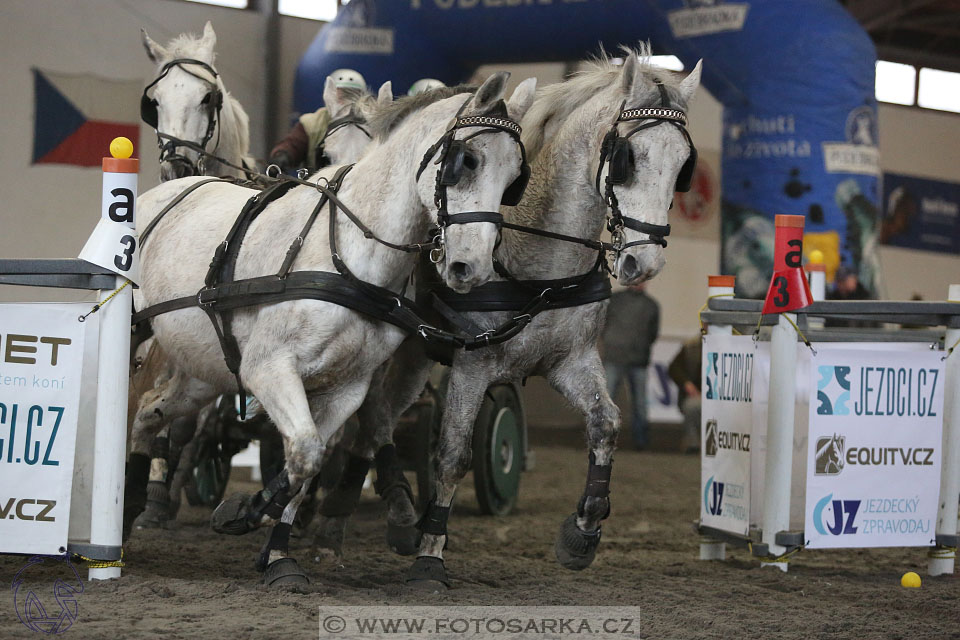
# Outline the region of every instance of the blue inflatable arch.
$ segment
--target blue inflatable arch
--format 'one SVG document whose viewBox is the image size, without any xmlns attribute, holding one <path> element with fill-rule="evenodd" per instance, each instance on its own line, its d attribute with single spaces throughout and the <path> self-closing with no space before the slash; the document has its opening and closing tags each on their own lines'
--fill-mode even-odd
<svg viewBox="0 0 960 640">
<path fill-rule="evenodd" d="M 858 270 L 861 282 L 874 294 L 880 285 L 875 236 L 879 170 L 874 80 L 876 52 L 867 34 L 835 0 L 755 0 L 748 2 L 697 0 L 351 0 L 332 23 L 320 31 L 299 64 L 295 88 L 295 109 L 305 113 L 321 106 L 325 75 L 342 66 L 359 70 L 373 87 L 389 79 L 400 92 L 421 77 L 435 77 L 449 84 L 464 81 L 480 64 L 579 60 L 600 50 L 616 51 L 620 45 L 650 40 L 656 52 L 675 54 L 689 68 L 703 58 L 703 85 L 723 104 L 722 212 L 723 272 L 737 275 L 741 295 L 763 296 L 772 270 L 772 216 L 782 213 L 807 215 L 807 245 L 824 249 L 830 275 L 838 261 Z"/>
</svg>

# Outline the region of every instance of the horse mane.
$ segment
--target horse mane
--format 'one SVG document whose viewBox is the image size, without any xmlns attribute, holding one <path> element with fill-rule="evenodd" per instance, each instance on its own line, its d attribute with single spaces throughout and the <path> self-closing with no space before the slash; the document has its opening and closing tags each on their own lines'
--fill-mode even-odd
<svg viewBox="0 0 960 640">
<path fill-rule="evenodd" d="M 200 45 L 202 37 L 191 33 L 182 33 L 174 38 L 166 45 L 165 49 L 170 54 L 171 59 L 186 58 L 192 58 L 201 60 L 209 64 L 214 67 L 216 55 L 215 51 L 210 51 L 209 55 L 200 55 L 205 53 Z"/>
<path fill-rule="evenodd" d="M 543 147 L 547 123 L 553 120 L 565 121 L 576 110 L 599 93 L 615 85 L 619 91 L 622 66 L 614 56 L 608 54 L 601 47 L 600 54 L 585 61 L 586 68 L 577 72 L 565 81 L 538 88 L 535 101 L 522 120 L 523 140 L 529 158 L 534 158 Z M 683 76 L 671 71 L 650 64 L 651 48 L 650 43 L 641 43 L 637 48 L 621 47 L 620 57 L 636 56 L 642 76 L 650 83 L 659 82 L 664 84 L 672 101 L 679 104 L 681 100 L 677 85 Z M 629 109 L 647 105 L 627 105 Z"/>
<path fill-rule="evenodd" d="M 368 125 L 374 138 L 382 140 L 395 130 L 408 115 L 441 100 L 461 94 L 474 93 L 478 87 L 470 85 L 458 85 L 451 87 L 440 87 L 412 96 L 404 96 L 386 104 L 376 103 L 369 105 Z"/>
</svg>

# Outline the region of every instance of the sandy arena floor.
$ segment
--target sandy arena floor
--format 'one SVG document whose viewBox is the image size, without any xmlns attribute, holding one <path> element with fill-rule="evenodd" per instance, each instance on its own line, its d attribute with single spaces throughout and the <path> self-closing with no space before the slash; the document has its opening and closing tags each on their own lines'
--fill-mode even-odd
<svg viewBox="0 0 960 640">
<path fill-rule="evenodd" d="M 745 551 L 729 550 L 727 562 L 698 562 L 698 541 L 689 524 L 698 514 L 698 457 L 673 454 L 618 452 L 613 479 L 613 514 L 604 526 L 600 550 L 593 566 L 579 574 L 562 569 L 555 561 L 552 544 L 560 521 L 575 509 L 587 467 L 584 450 L 557 446 L 537 446 L 535 470 L 524 474 L 517 512 L 503 519 L 479 515 L 468 475 L 450 521 L 452 536 L 446 558 L 454 588 L 445 594 L 427 595 L 407 590 L 400 580 L 411 559 L 394 556 L 384 545 L 380 502 L 367 493 L 349 534 L 344 567 L 316 564 L 309 559 L 306 540 L 294 540 L 294 552 L 314 583 L 297 591 L 271 591 L 260 585 L 252 564 L 264 537 L 260 531 L 241 537 L 219 536 L 209 528 L 207 510 L 184 506 L 174 530 L 137 530 L 125 550 L 127 566 L 121 580 L 87 584 L 79 599 L 79 618 L 62 638 L 282 638 L 286 640 L 318 637 L 318 606 L 371 604 L 500 605 L 616 605 L 642 608 L 643 618 L 635 623 L 636 638 L 729 638 L 960 639 L 960 577 L 926 578 L 923 550 L 805 552 L 795 559 L 788 574 L 759 566 Z M 0 639 L 39 637 L 16 618 L 12 590 L 0 597 Z M 0 576 L 9 585 L 25 558 L 1 557 Z M 925 578 L 921 589 L 901 589 L 898 578 L 911 569 Z"/>
</svg>

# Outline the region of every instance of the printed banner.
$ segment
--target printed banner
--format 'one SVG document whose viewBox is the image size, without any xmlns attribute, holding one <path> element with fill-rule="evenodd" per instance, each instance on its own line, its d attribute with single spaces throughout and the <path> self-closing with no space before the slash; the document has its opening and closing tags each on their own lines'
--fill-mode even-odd
<svg viewBox="0 0 960 640">
<path fill-rule="evenodd" d="M 930 546 L 934 544 L 940 481 L 944 364 L 940 351 L 904 351 L 902 347 L 857 350 L 823 344 L 811 361 L 809 400 L 809 434 L 804 530 L 809 548 Z"/>
<path fill-rule="evenodd" d="M 647 378 L 647 402 L 648 420 L 652 423 L 662 423 L 677 424 L 683 422 L 683 416 L 679 410 L 678 401 L 679 390 L 668 374 L 669 365 L 682 347 L 683 340 L 676 338 L 660 336 L 652 345 L 649 368 Z"/>
<path fill-rule="evenodd" d="M 0 312 L 0 450 L 0 553 L 59 554 L 66 551 L 84 346 L 84 326 L 77 317 L 89 310 L 90 303 L 69 304 L 6 304 Z"/>
<path fill-rule="evenodd" d="M 890 245 L 960 255 L 960 183 L 946 182 L 888 173 L 884 174 L 883 189 L 883 216 L 880 234 L 880 243 Z"/>
<path fill-rule="evenodd" d="M 704 337 L 702 372 L 702 432 L 701 463 L 702 477 L 701 524 L 740 535 L 748 535 L 750 520 L 750 497 L 753 371 L 755 344 L 751 336 L 708 335 Z"/>
</svg>

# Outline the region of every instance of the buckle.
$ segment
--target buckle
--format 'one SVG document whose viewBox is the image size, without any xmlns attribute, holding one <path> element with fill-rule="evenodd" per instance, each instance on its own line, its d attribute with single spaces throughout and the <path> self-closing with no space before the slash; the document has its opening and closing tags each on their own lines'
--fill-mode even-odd
<svg viewBox="0 0 960 640">
<path fill-rule="evenodd" d="M 197 304 L 202 308 L 208 308 L 213 306 L 216 302 L 218 298 L 218 290 L 214 287 L 208 287 L 200 290 L 197 295 Z"/>
</svg>

